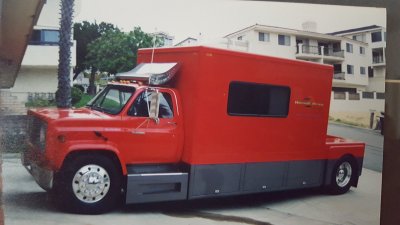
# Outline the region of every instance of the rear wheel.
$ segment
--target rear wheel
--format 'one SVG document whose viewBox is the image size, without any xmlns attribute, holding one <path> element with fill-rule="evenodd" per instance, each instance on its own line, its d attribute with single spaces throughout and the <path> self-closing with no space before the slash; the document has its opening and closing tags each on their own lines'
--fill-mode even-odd
<svg viewBox="0 0 400 225">
<path fill-rule="evenodd" d="M 353 182 L 353 180 L 356 174 L 356 172 L 352 158 L 348 157 L 344 157 L 337 162 L 332 172 L 331 179 L 331 184 L 329 188 L 329 192 L 332 194 L 342 194 L 347 192 L 350 188 Z"/>
<path fill-rule="evenodd" d="M 122 179 L 121 172 L 112 160 L 102 155 L 94 155 L 85 154 L 76 157 L 68 162 L 62 167 L 64 168 L 57 177 L 56 188 L 55 192 L 53 196 L 60 207 L 71 212 L 83 214 L 98 214 L 106 212 L 113 209 L 120 200 Z"/>
</svg>

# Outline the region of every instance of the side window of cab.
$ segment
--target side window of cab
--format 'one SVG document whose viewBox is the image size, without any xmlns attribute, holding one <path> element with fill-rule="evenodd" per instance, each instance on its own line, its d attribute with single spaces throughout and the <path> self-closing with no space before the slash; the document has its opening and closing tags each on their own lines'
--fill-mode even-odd
<svg viewBox="0 0 400 225">
<path fill-rule="evenodd" d="M 149 91 L 145 90 L 140 93 L 135 100 L 128 111 L 128 115 L 130 116 L 139 117 L 149 117 L 149 110 L 151 103 L 151 97 L 152 91 Z M 158 118 L 173 118 L 173 109 L 172 98 L 170 94 L 166 92 L 159 92 L 161 93 L 160 97 L 159 106 L 159 113 Z"/>
</svg>

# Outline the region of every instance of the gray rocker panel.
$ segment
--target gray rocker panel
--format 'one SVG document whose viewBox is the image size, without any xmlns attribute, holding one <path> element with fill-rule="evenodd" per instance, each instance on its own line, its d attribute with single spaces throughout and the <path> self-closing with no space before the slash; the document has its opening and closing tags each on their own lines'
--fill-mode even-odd
<svg viewBox="0 0 400 225">
<path fill-rule="evenodd" d="M 243 164 L 224 164 L 220 165 L 214 164 L 216 165 L 198 165 L 192 166 L 191 171 L 190 186 L 189 195 L 194 196 L 201 196 L 218 195 L 231 193 L 231 194 L 240 192 L 240 179 L 242 171 Z"/>
<path fill-rule="evenodd" d="M 322 186 L 324 182 L 325 169 L 327 160 L 307 160 L 305 161 L 267 162 L 263 163 L 227 164 L 220 165 L 218 164 L 208 165 L 193 165 L 190 170 L 189 191 L 188 198 L 190 199 L 233 195 L 294 189 L 314 187 Z"/>
</svg>

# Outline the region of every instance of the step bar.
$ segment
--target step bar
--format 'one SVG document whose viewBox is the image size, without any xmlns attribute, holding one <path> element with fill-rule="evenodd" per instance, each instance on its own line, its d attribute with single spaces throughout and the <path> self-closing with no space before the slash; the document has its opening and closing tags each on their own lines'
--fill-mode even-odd
<svg viewBox="0 0 400 225">
<path fill-rule="evenodd" d="M 188 173 L 180 172 L 171 172 L 167 173 L 148 173 L 132 174 L 128 174 L 127 180 L 126 201 L 127 204 L 134 203 L 157 202 L 179 200 L 183 200 L 187 199 L 188 183 Z"/>
</svg>

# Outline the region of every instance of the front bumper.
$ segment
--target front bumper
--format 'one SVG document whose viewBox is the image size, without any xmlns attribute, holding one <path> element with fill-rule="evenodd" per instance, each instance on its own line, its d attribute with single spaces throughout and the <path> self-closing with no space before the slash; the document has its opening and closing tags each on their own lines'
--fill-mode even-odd
<svg viewBox="0 0 400 225">
<path fill-rule="evenodd" d="M 41 167 L 34 162 L 30 160 L 22 153 L 21 158 L 22 165 L 24 166 L 33 177 L 40 187 L 47 191 L 51 190 L 53 186 L 54 171 Z"/>
</svg>

